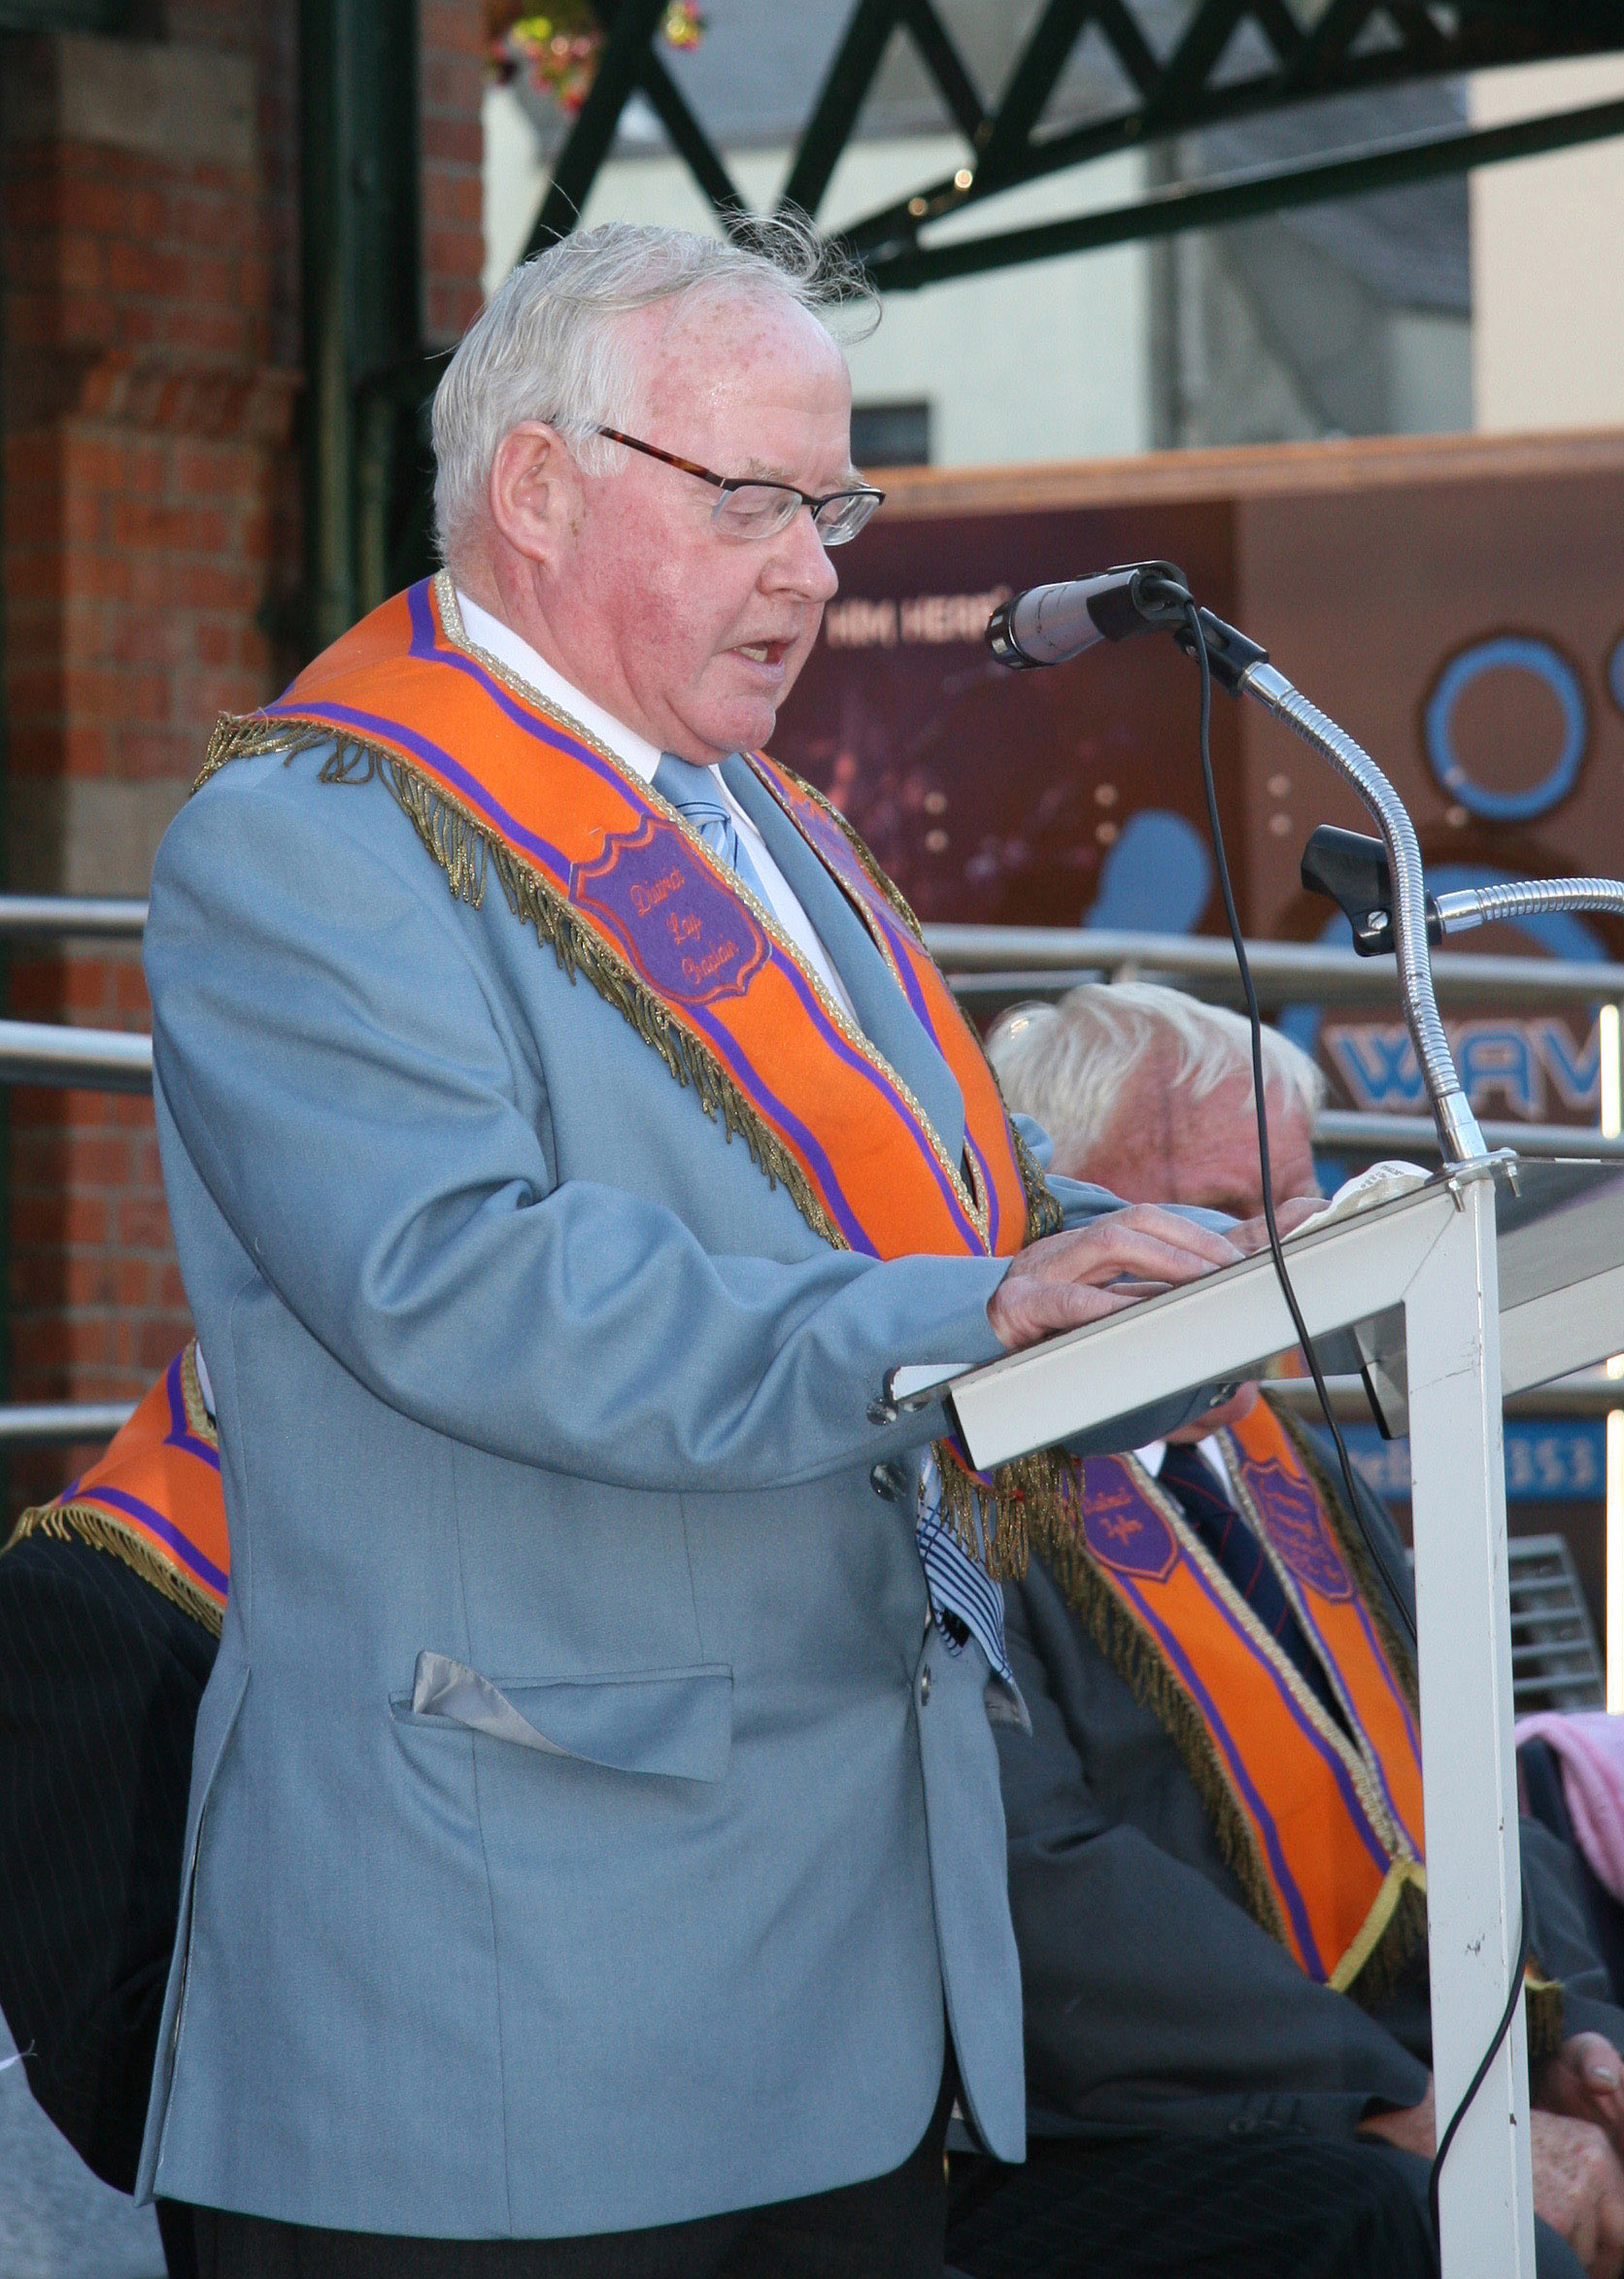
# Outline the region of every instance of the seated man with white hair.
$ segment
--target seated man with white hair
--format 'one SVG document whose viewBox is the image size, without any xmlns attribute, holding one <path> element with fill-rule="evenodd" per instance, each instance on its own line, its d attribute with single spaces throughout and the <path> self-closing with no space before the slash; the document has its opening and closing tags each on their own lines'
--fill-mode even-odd
<svg viewBox="0 0 1624 2279">
<path fill-rule="evenodd" d="M 1434 2144 L 1416 1681 L 1404 1616 L 1345 1515 L 1323 1446 L 1248 1386 L 1230 1409 L 1130 1455 L 1087 1460 L 1081 1538 L 1005 1588 L 1008 1650 L 1033 1727 L 998 1735 L 1026 2020 L 1030 2153 L 1024 2171 L 978 2163 L 957 2181 L 949 2261 L 976 2278 L 1267 2279 L 1283 2272 L 1388 2279 L 1437 2272 L 1426 2183 Z M 1235 1015 L 1154 985 L 1093 986 L 1003 1017 L 989 1047 L 1011 1108 L 1038 1116 L 1054 1137 L 1057 1167 L 1131 1198 L 1149 1194 L 1249 1215 L 1262 1207 L 1248 1024 Z M 1624 2034 L 1556 1839 L 1525 1820 L 1522 1854 L 1534 1956 L 1529 1997 L 1539 2270 L 1616 2278 L 1624 2253 Z M 1307 1055 L 1265 1030 L 1267 1109 L 1276 1197 L 1313 1193 L 1312 1122 L 1325 1086 Z M 1363 1515 L 1396 1579 L 1405 1566 L 1387 1514 L 1367 1494 Z"/>
</svg>

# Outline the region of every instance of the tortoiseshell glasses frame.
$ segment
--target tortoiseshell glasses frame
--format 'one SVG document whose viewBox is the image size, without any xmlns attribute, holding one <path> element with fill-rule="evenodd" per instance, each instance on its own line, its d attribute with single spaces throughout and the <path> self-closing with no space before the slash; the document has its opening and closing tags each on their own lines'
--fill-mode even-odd
<svg viewBox="0 0 1624 2279">
<path fill-rule="evenodd" d="M 855 486 L 819 497 L 787 484 L 757 478 L 730 478 L 619 430 L 594 425 L 591 431 L 712 485 L 721 493 L 711 514 L 714 527 L 726 536 L 742 539 L 765 539 L 785 529 L 803 505 L 811 512 L 814 527 L 825 548 L 845 544 L 855 537 L 883 500 L 885 493 L 869 486 Z"/>
</svg>

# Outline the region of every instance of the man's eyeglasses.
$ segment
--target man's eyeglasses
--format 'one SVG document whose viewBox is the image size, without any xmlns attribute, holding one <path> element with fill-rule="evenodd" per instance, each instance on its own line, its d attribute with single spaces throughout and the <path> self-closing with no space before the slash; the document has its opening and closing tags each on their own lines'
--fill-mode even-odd
<svg viewBox="0 0 1624 2279">
<path fill-rule="evenodd" d="M 814 527 L 825 548 L 839 546 L 854 538 L 883 500 L 884 493 L 866 486 L 853 487 L 819 498 L 794 486 L 752 478 L 725 478 L 702 466 L 613 428 L 595 425 L 591 431 L 711 484 L 720 493 L 712 512 L 712 525 L 726 537 L 741 539 L 767 539 L 785 529 L 803 505 L 811 512 Z"/>
</svg>

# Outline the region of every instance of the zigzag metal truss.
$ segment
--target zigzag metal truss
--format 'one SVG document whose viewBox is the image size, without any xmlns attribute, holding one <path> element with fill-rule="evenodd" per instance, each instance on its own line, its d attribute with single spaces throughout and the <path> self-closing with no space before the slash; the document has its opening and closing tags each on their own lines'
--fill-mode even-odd
<svg viewBox="0 0 1624 2279">
<path fill-rule="evenodd" d="M 1606 104 L 1493 130 L 1438 133 L 1203 186 L 1181 184 L 1128 208 L 936 246 L 921 242 L 930 224 L 1026 183 L 1094 158 L 1295 103 L 1506 64 L 1624 49 L 1624 4 L 1610 0 L 1195 0 L 1174 41 L 1159 52 L 1130 0 L 1047 0 L 993 106 L 986 107 L 932 0 L 858 0 L 797 145 L 781 201 L 816 216 L 895 32 L 906 35 L 972 153 L 964 168 L 848 225 L 842 235 L 883 289 L 906 289 L 957 275 L 1341 195 L 1624 132 L 1624 103 Z M 729 224 L 747 209 L 721 156 L 653 48 L 665 0 L 593 0 L 608 36 L 596 80 L 561 154 L 531 238 L 532 251 L 572 227 L 633 91 L 645 95 L 714 210 Z M 1043 114 L 1080 40 L 1091 33 L 1114 60 L 1127 97 L 1118 107 L 1056 132 L 1042 131 Z M 1234 67 L 1242 41 L 1251 64 Z"/>
</svg>

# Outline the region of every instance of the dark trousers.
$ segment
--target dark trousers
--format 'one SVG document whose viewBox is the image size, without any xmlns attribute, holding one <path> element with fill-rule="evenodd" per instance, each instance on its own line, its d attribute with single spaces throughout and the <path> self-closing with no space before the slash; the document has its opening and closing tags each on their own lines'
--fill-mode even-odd
<svg viewBox="0 0 1624 2279">
<path fill-rule="evenodd" d="M 943 2148 L 955 2079 L 951 2062 L 937 2106 L 919 2147 L 899 2167 L 874 2180 L 765 2207 L 645 2229 L 555 2240 L 437 2240 L 319 2229 L 205 2208 L 194 2210 L 200 2279 L 942 2279 L 946 2194 Z"/>
<path fill-rule="evenodd" d="M 38 1535 L 16 1544 L 0 1556 L 0 2003 L 38 2102 L 97 2176 L 123 2192 L 133 2190 L 177 1915 L 194 1723 L 216 1650 L 214 1638 L 115 1557 L 81 1543 Z"/>
<path fill-rule="evenodd" d="M 973 2279 L 1435 2279 L 1438 2266 L 1425 2200 L 1425 2166 L 1364 2141 L 1269 2135 L 1248 2137 L 1171 2136 L 1059 2145 L 1035 2139 L 1023 2168 L 955 2160 L 947 2249 L 948 2262 Z"/>
<path fill-rule="evenodd" d="M 1024 2168 L 954 2157 L 947 2239 L 947 2263 L 969 2279 L 1437 2279 L 1438 2262 L 1427 2205 L 1428 2161 L 1374 2140 L 1300 2137 L 1271 2131 L 1253 2135 L 1185 2136 L 1063 2144 L 1035 2139 Z M 1537 2279 L 1584 2279 L 1580 2264 L 1566 2244 L 1542 2223 L 1536 2223 Z"/>
</svg>

